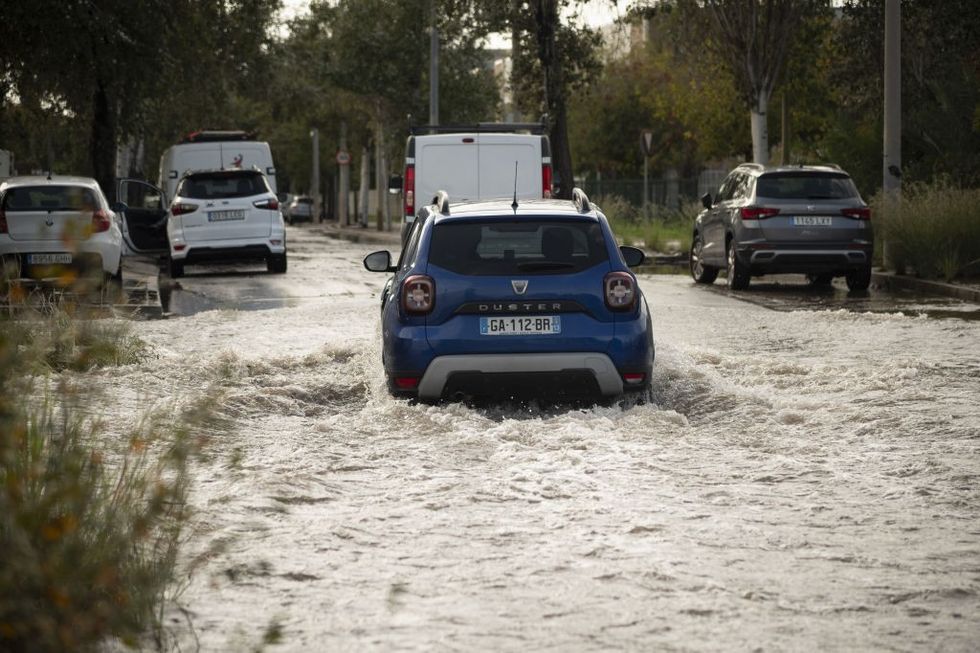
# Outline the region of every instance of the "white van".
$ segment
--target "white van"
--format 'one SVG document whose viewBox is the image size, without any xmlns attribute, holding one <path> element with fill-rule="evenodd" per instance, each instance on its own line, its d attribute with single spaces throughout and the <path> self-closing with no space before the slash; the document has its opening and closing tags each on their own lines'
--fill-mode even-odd
<svg viewBox="0 0 980 653">
<path fill-rule="evenodd" d="M 264 173 L 274 194 L 277 192 L 276 173 L 269 144 L 265 142 L 256 141 L 249 133 L 240 131 L 198 131 L 190 134 L 181 142 L 165 150 L 161 157 L 158 184 L 170 200 L 174 197 L 178 181 L 187 171 L 198 170 L 258 169 Z"/>
<path fill-rule="evenodd" d="M 275 169 L 269 144 L 255 140 L 251 134 L 241 131 L 198 131 L 190 134 L 181 141 L 165 150 L 161 157 L 157 187 L 138 179 L 119 179 L 117 189 L 117 201 L 113 209 L 121 216 L 126 253 L 167 255 L 170 251 L 167 231 L 168 209 L 175 196 L 179 181 L 187 172 L 206 170 L 257 170 L 263 173 L 273 194 L 277 193 Z"/>
<path fill-rule="evenodd" d="M 543 123 L 479 123 L 475 125 L 414 127 L 407 141 L 404 177 L 392 177 L 388 187 L 392 192 L 403 191 L 403 237 L 415 217 L 418 209 L 430 203 L 438 190 L 445 190 L 454 201 L 479 200 L 514 196 L 516 186 L 517 199 L 550 198 L 552 191 L 552 171 L 550 145 Z"/>
</svg>

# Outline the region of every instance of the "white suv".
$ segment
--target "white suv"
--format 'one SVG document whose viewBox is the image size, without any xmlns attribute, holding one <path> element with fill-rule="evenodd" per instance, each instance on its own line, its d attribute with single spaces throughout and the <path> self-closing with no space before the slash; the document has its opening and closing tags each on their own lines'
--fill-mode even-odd
<svg viewBox="0 0 980 653">
<path fill-rule="evenodd" d="M 170 273 L 173 278 L 183 276 L 185 264 L 222 261 L 265 260 L 270 273 L 285 273 L 287 268 L 285 229 L 277 198 L 261 171 L 233 169 L 189 172 L 181 178 L 170 206 L 167 227 L 170 255 Z"/>
</svg>

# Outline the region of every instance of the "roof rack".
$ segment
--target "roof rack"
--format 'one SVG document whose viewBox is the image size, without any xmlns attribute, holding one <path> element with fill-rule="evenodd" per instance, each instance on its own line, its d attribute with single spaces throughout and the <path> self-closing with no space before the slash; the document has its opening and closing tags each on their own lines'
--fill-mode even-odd
<svg viewBox="0 0 980 653">
<path fill-rule="evenodd" d="M 450 215 L 449 202 L 449 195 L 447 191 L 443 190 L 439 190 L 433 198 L 431 204 L 436 206 L 439 212 L 444 215 Z"/>
<path fill-rule="evenodd" d="M 429 134 L 475 133 L 525 132 L 540 135 L 545 134 L 547 128 L 545 122 L 529 123 L 497 123 L 481 122 L 479 123 L 448 125 L 416 125 L 410 126 L 409 131 L 410 135 Z"/>
<path fill-rule="evenodd" d="M 233 130 L 200 130 L 187 134 L 179 143 L 195 143 L 212 142 L 235 141 L 244 141 L 255 140 L 255 134 L 250 132 Z"/>
<path fill-rule="evenodd" d="M 745 162 L 738 165 L 738 167 L 750 167 L 759 170 L 763 170 L 766 168 L 763 164 L 752 162 Z"/>
<path fill-rule="evenodd" d="M 572 191 L 572 200 L 576 208 L 579 213 L 589 213 L 592 209 L 591 204 L 588 197 L 582 189 L 575 187 Z"/>
</svg>

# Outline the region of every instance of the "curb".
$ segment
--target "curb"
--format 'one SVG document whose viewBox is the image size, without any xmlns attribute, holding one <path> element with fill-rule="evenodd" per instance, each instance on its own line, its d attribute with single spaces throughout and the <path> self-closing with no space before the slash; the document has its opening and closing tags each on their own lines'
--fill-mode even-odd
<svg viewBox="0 0 980 653">
<path fill-rule="evenodd" d="M 917 293 L 941 296 L 980 304 L 980 289 L 941 282 L 921 279 L 904 275 L 900 275 L 890 272 L 872 271 L 872 280 L 875 284 L 893 291 L 900 290 L 912 291 Z"/>
<path fill-rule="evenodd" d="M 378 231 L 373 228 L 347 227 L 325 224 L 312 225 L 314 230 L 331 238 L 357 243 L 392 245 L 401 246 L 401 237 L 399 232 L 391 231 L 392 232 Z"/>
<path fill-rule="evenodd" d="M 126 298 L 123 303 L 114 305 L 112 308 L 148 318 L 162 318 L 164 313 L 161 300 L 159 281 L 159 262 L 154 258 L 138 256 L 129 256 L 123 258 L 123 290 Z"/>
</svg>

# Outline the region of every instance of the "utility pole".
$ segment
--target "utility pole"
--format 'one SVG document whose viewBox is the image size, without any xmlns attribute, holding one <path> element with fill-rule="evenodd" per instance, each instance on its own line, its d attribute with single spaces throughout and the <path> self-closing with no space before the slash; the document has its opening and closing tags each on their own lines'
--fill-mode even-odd
<svg viewBox="0 0 980 653">
<path fill-rule="evenodd" d="M 430 0 L 430 82 L 429 105 L 429 125 L 439 125 L 439 34 L 437 26 L 437 0 Z"/>
<path fill-rule="evenodd" d="M 787 165 L 790 163 L 788 113 L 786 93 L 784 89 L 782 94 L 781 103 L 781 146 L 780 165 Z"/>
<path fill-rule="evenodd" d="M 350 179 L 350 158 L 347 152 L 347 126 L 345 121 L 342 121 L 340 128 L 340 139 L 338 156 L 342 153 L 345 157 L 338 161 L 340 170 L 339 173 L 339 193 L 337 206 L 338 208 L 338 225 L 350 226 L 348 203 L 349 201 Z"/>
<path fill-rule="evenodd" d="M 313 214 L 312 220 L 315 220 L 320 214 L 321 205 L 320 190 L 320 159 L 318 129 L 314 127 L 310 133 L 312 141 L 312 173 L 311 178 L 310 191 L 314 201 Z"/>
<path fill-rule="evenodd" d="M 883 167 L 883 193 L 890 212 L 894 213 L 901 210 L 901 135 L 902 123 L 901 100 L 901 9 L 900 0 L 885 0 L 884 69 L 884 140 Z M 890 260 L 887 242 L 882 240 L 883 263 L 888 267 Z"/>
</svg>

